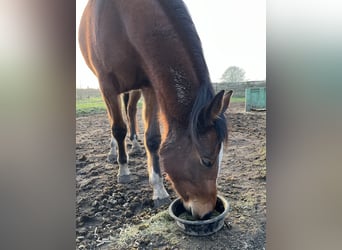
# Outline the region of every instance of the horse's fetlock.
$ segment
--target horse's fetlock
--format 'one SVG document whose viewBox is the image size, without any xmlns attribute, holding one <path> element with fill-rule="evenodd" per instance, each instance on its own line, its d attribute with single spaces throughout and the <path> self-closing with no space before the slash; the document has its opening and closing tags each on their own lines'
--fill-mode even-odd
<svg viewBox="0 0 342 250">
<path fill-rule="evenodd" d="M 159 148 L 161 141 L 161 136 L 159 135 L 157 136 L 147 137 L 146 144 L 148 148 L 151 152 L 156 152 Z"/>
</svg>

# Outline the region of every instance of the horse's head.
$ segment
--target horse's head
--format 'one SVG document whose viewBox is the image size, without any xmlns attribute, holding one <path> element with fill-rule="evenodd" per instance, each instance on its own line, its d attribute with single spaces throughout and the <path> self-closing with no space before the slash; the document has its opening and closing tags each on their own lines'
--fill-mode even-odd
<svg viewBox="0 0 342 250">
<path fill-rule="evenodd" d="M 196 125 L 191 129 L 175 129 L 171 131 L 162 147 L 160 151 L 161 162 L 174 188 L 181 198 L 186 209 L 191 212 L 193 216 L 202 219 L 207 217 L 215 208 L 217 191 L 216 188 L 216 182 L 222 157 L 223 143 L 227 135 L 227 128 L 224 113 L 228 107 L 232 91 L 225 94 L 222 90 L 200 111 L 196 120 Z"/>
</svg>

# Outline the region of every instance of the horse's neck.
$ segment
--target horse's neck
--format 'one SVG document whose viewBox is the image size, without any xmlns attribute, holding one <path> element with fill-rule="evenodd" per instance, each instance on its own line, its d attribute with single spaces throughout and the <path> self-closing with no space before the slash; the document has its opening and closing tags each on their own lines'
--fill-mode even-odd
<svg viewBox="0 0 342 250">
<path fill-rule="evenodd" d="M 187 127 L 189 122 L 189 118 L 192 111 L 193 104 L 196 97 L 197 87 L 196 85 L 191 85 L 191 82 L 187 81 L 179 82 L 181 81 L 174 80 L 173 82 L 169 83 L 167 87 L 163 87 L 159 94 L 158 101 L 160 105 L 161 111 L 165 118 L 164 118 L 168 123 L 173 128 Z"/>
</svg>

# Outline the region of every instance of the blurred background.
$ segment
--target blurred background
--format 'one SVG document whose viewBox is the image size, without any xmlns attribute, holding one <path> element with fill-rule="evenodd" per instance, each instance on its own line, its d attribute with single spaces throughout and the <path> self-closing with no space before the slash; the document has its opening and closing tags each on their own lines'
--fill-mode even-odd
<svg viewBox="0 0 342 250">
<path fill-rule="evenodd" d="M 75 249 L 75 156 L 76 56 L 76 3 L 86 1 L 26 1 L 3 1 L 0 10 L 1 26 L 0 53 L 0 184 L 1 244 L 3 249 Z M 341 69 L 342 64 L 341 1 L 282 1 L 276 0 L 266 2 L 267 99 L 267 249 L 340 249 L 342 242 L 342 198 L 342 185 L 340 179 L 342 172 L 340 157 L 342 136 L 341 87 Z M 229 66 L 228 62 L 219 72 L 218 78 Z M 253 5 L 245 4 L 246 11 L 253 9 Z M 234 63 L 249 72 L 247 67 Z"/>
</svg>

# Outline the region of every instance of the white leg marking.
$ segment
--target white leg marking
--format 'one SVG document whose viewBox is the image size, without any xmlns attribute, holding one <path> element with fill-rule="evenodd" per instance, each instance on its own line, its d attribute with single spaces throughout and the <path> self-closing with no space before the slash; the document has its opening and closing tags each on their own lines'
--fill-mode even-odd
<svg viewBox="0 0 342 250">
<path fill-rule="evenodd" d="M 108 160 L 117 160 L 118 162 L 117 156 L 118 158 L 118 154 L 117 149 L 118 148 L 117 143 L 114 137 L 111 138 L 110 147 L 110 152 L 108 154 Z M 129 155 L 127 154 L 127 150 L 126 148 L 126 152 L 127 164 L 129 161 Z"/>
<path fill-rule="evenodd" d="M 128 168 L 128 165 L 126 164 L 120 164 L 119 162 L 119 171 L 117 177 L 118 184 L 119 183 L 126 183 L 130 181 L 130 172 Z"/>
<path fill-rule="evenodd" d="M 153 191 L 153 200 L 168 198 L 169 196 L 163 184 L 163 178 L 161 177 L 152 170 L 152 175 L 150 172 L 150 184 L 152 185 Z"/>
<path fill-rule="evenodd" d="M 128 167 L 128 164 L 120 164 L 119 162 L 119 169 L 118 176 L 130 175 L 130 171 Z"/>
<path fill-rule="evenodd" d="M 108 154 L 108 158 L 109 160 L 113 160 L 117 158 L 117 143 L 114 137 L 112 135 L 110 145 L 110 152 Z"/>
<path fill-rule="evenodd" d="M 137 137 L 135 137 L 132 142 L 131 154 L 132 153 L 137 153 L 141 152 L 141 148 L 139 143 L 136 138 Z"/>
</svg>

